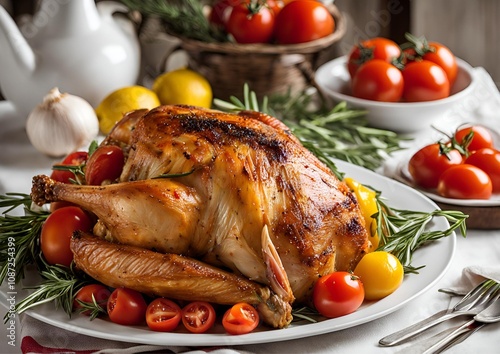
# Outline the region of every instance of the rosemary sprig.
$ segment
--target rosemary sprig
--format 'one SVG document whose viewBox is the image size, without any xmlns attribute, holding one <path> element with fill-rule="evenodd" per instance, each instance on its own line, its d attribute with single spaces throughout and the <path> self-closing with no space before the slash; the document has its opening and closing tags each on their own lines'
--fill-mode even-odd
<svg viewBox="0 0 500 354">
<path fill-rule="evenodd" d="M 28 296 L 16 304 L 15 311 L 20 314 L 29 309 L 42 304 L 54 301 L 56 308 L 62 308 L 70 317 L 73 309 L 73 302 L 76 294 L 79 289 L 89 282 L 88 278 L 81 274 L 76 274 L 75 269 L 58 265 L 53 266 L 43 262 L 44 269 L 40 270 L 39 273 L 43 280 L 37 286 L 26 289 L 35 289 Z"/>
<path fill-rule="evenodd" d="M 205 42 L 227 42 L 229 37 L 219 28 L 211 24 L 203 13 L 203 2 L 198 0 L 173 0 L 168 1 L 162 0 L 121 0 L 129 9 L 137 11 L 146 17 L 150 16 L 157 17 L 161 19 L 167 31 L 184 37 Z"/>
<path fill-rule="evenodd" d="M 5 195 L 0 196 L 0 207 L 4 207 L 8 208 L 0 216 L 0 285 L 9 273 L 15 268 L 15 283 L 19 282 L 24 276 L 24 267 L 29 264 L 34 264 L 38 262 L 39 246 L 39 235 L 43 223 L 50 213 L 42 210 L 35 210 L 31 208 L 31 199 L 28 194 L 14 193 L 10 193 Z M 17 216 L 6 214 L 14 209 L 22 206 L 24 210 L 24 215 Z"/>
<path fill-rule="evenodd" d="M 377 232 L 380 238 L 380 245 L 377 250 L 383 250 L 394 254 L 402 263 L 405 273 L 417 273 L 423 266 L 415 267 L 411 265 L 413 253 L 419 248 L 431 242 L 450 235 L 458 228 L 464 237 L 466 236 L 466 223 L 467 215 L 459 211 L 445 211 L 437 209 L 430 212 L 423 212 L 390 208 L 383 200 L 378 191 L 376 201 L 379 212 L 373 216 L 377 222 Z M 427 227 L 435 217 L 445 217 L 450 224 L 450 228 L 443 230 L 428 230 Z"/>
<path fill-rule="evenodd" d="M 107 310 L 101 304 L 97 303 L 96 299 L 95 298 L 93 293 L 92 296 L 92 302 L 85 302 L 78 299 L 76 300 L 79 305 L 81 306 L 78 312 L 83 314 L 88 314 L 89 318 L 91 321 L 101 315 L 106 314 L 107 314 Z"/>
</svg>

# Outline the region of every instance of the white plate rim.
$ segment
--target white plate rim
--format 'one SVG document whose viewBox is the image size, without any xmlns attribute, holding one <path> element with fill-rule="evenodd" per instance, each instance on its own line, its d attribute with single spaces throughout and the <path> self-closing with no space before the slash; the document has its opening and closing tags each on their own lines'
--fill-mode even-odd
<svg viewBox="0 0 500 354">
<path fill-rule="evenodd" d="M 234 336 L 223 333 L 222 327 L 218 324 L 214 329 L 217 333 L 192 334 L 185 332 L 164 333 L 151 331 L 147 327 L 121 326 L 99 318 L 89 322 L 88 317 L 76 315 L 69 318 L 62 309 L 56 310 L 53 304 L 45 304 L 26 311 L 28 315 L 52 326 L 92 337 L 123 342 L 154 345 L 184 345 L 189 346 L 238 345 L 267 343 L 283 341 L 314 336 L 350 328 L 381 318 L 401 308 L 434 286 L 446 273 L 452 261 L 456 247 L 456 233 L 452 235 L 437 241 L 416 252 L 413 261 L 414 265 L 426 265 L 418 275 L 413 274 L 406 277 L 401 287 L 394 293 L 376 302 L 365 304 L 357 311 L 349 315 L 334 319 L 325 320 L 315 323 L 294 323 L 287 328 L 277 330 L 263 329 L 244 335 Z M 420 210 L 428 211 L 439 209 L 435 203 L 419 192 L 401 183 L 358 166 L 336 160 L 335 162 L 339 169 L 360 182 L 371 186 L 381 191 L 391 206 L 401 209 L 409 205 L 420 205 Z M 441 229 L 448 227 L 448 223 L 444 218 L 436 219 L 433 227 Z M 2 285 L 0 295 L 7 298 L 6 288 Z M 21 296 L 22 290 L 17 293 Z"/>
</svg>

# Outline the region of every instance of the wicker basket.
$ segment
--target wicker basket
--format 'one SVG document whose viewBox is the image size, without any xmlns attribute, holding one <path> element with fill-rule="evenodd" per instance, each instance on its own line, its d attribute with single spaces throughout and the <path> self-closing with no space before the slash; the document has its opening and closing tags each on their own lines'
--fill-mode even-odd
<svg viewBox="0 0 500 354">
<path fill-rule="evenodd" d="M 251 90 L 255 91 L 258 97 L 275 93 L 284 93 L 290 89 L 294 92 L 303 90 L 309 82 L 313 70 L 317 68 L 317 64 L 320 54 L 342 38 L 346 30 L 345 18 L 333 4 L 328 7 L 335 20 L 335 30 L 331 35 L 306 43 L 288 45 L 258 44 L 209 43 L 178 37 L 181 43 L 180 47 L 188 54 L 188 66 L 206 77 L 212 86 L 214 97 L 227 100 L 231 95 L 240 96 L 244 84 L 248 83 Z"/>
</svg>

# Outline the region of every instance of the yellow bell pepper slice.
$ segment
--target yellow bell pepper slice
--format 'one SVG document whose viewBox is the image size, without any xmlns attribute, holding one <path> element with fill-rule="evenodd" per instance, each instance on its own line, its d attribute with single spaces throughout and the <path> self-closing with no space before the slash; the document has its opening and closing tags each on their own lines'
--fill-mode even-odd
<svg viewBox="0 0 500 354">
<path fill-rule="evenodd" d="M 369 249 L 370 252 L 376 250 L 379 244 L 379 237 L 377 233 L 377 226 L 376 219 L 371 217 L 378 212 L 376 200 L 376 192 L 370 189 L 358 182 L 351 178 L 347 177 L 344 180 L 344 181 L 352 191 L 353 191 L 360 206 L 363 217 L 368 230 L 370 235 L 370 239 L 371 245 Z"/>
</svg>

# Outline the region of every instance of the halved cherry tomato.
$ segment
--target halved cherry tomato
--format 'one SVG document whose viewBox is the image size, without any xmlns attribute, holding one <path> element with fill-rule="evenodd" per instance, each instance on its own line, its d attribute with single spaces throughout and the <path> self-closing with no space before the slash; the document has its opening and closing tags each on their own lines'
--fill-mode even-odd
<svg viewBox="0 0 500 354">
<path fill-rule="evenodd" d="M 243 4 L 233 7 L 225 26 L 227 32 L 231 34 L 238 43 L 243 43 L 247 44 L 252 43 L 265 43 L 270 42 L 274 30 L 275 16 L 272 10 L 263 4 L 257 5 L 253 4 Z"/>
<path fill-rule="evenodd" d="M 95 150 L 89 158 L 85 170 L 85 177 L 87 185 L 100 185 L 106 181 L 113 181 L 119 177 L 122 172 L 124 164 L 124 153 L 120 147 L 112 145 L 104 145 Z"/>
<path fill-rule="evenodd" d="M 77 293 L 74 300 L 73 305 L 73 311 L 79 311 L 82 307 L 81 302 L 88 304 L 93 304 L 94 300 L 105 312 L 107 306 L 107 302 L 109 298 L 111 293 L 109 289 L 105 286 L 101 284 L 90 284 L 82 287 Z M 87 311 L 80 312 L 84 315 L 90 315 L 90 310 L 85 310 Z"/>
<path fill-rule="evenodd" d="M 439 178 L 443 172 L 454 165 L 462 164 L 463 158 L 458 150 L 451 150 L 445 154 L 442 154 L 438 143 L 434 143 L 426 146 L 417 151 L 409 160 L 408 169 L 410 174 L 417 185 L 424 188 L 436 188 L 438 184 Z"/>
<path fill-rule="evenodd" d="M 215 310 L 211 304 L 207 302 L 201 301 L 196 301 L 188 304 L 182 310 L 182 321 L 184 325 L 187 330 L 193 333 L 203 333 L 207 331 L 212 328 L 215 322 L 216 316 Z"/>
<path fill-rule="evenodd" d="M 448 97 L 450 94 L 450 83 L 444 70 L 439 65 L 427 60 L 420 61 L 417 61 L 407 64 L 402 72 L 403 74 L 404 84 L 403 99 L 408 102 L 416 102 L 437 100 Z"/>
<path fill-rule="evenodd" d="M 321 2 L 313 0 L 295 0 L 286 4 L 276 17 L 276 21 L 274 33 L 277 42 L 281 44 L 294 44 L 307 42 L 328 36 L 335 30 L 335 22 L 332 16 L 326 7 Z"/>
<path fill-rule="evenodd" d="M 330 318 L 344 316 L 357 310 L 364 300 L 364 287 L 358 276 L 348 272 L 338 271 L 327 275 L 323 276 L 316 281 L 313 291 L 313 303 L 317 311 L 324 316 Z"/>
<path fill-rule="evenodd" d="M 178 304 L 168 299 L 164 298 L 157 298 L 148 305 L 146 312 L 146 321 L 149 328 L 155 331 L 165 332 L 169 332 L 174 330 L 178 325 L 181 320 L 182 316 L 182 311 Z"/>
<path fill-rule="evenodd" d="M 256 309 L 251 305 L 247 303 L 237 303 L 227 310 L 224 315 L 222 320 L 222 324 L 225 330 L 230 334 L 236 335 L 250 333 L 258 326 L 259 322 L 259 315 Z"/>
<path fill-rule="evenodd" d="M 500 151 L 490 148 L 483 148 L 474 151 L 470 156 L 466 158 L 465 163 L 473 165 L 479 168 L 485 172 L 490 177 L 492 184 L 492 188 L 494 193 L 500 193 Z"/>
<path fill-rule="evenodd" d="M 89 231 L 93 228 L 93 223 L 91 219 L 81 208 L 74 206 L 67 206 L 56 210 L 51 213 L 45 221 L 42 227 L 40 237 L 40 244 L 43 256 L 47 262 L 52 265 L 58 264 L 70 267 L 73 258 L 73 254 L 70 248 L 70 240 L 75 230 Z"/>
<path fill-rule="evenodd" d="M 347 67 L 352 80 L 358 68 L 366 62 L 373 59 L 380 59 L 390 63 L 401 55 L 401 49 L 395 42 L 389 39 L 380 37 L 376 37 L 361 42 L 353 47 L 349 53 Z"/>
<path fill-rule="evenodd" d="M 353 96 L 364 99 L 371 100 L 389 102 L 396 102 L 400 100 L 402 96 L 404 86 L 403 77 L 399 69 L 383 60 L 379 59 L 373 59 L 362 65 L 357 71 L 352 81 L 352 92 Z"/>
<path fill-rule="evenodd" d="M 58 165 L 63 165 L 76 166 L 80 165 L 85 164 L 88 158 L 88 152 L 78 151 L 70 154 Z M 70 171 L 62 170 L 53 170 L 50 177 L 55 180 L 59 182 L 66 183 L 71 183 L 71 180 L 76 178 L 74 173 Z"/>
<path fill-rule="evenodd" d="M 110 320 L 115 323 L 125 325 L 138 325 L 144 322 L 147 306 L 143 296 L 140 292 L 126 288 L 116 288 L 110 295 L 107 305 L 107 310 Z"/>
<path fill-rule="evenodd" d="M 462 128 L 457 130 L 454 135 L 455 139 L 459 144 L 463 144 L 465 138 L 469 139 L 472 137 L 467 147 L 468 151 L 472 152 L 473 151 L 484 148 L 493 148 L 494 144 L 492 135 L 488 129 L 482 126 L 474 125 L 474 126 Z"/>
<path fill-rule="evenodd" d="M 488 175 L 483 171 L 477 167 L 469 164 L 460 164 L 462 165 L 453 166 L 448 169 L 441 175 L 437 189 L 438 194 L 447 198 L 466 199 L 489 199 L 492 194 L 492 182 Z"/>
</svg>

